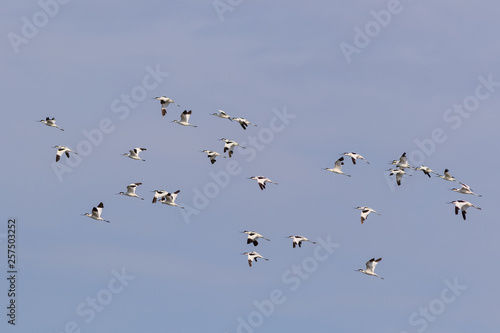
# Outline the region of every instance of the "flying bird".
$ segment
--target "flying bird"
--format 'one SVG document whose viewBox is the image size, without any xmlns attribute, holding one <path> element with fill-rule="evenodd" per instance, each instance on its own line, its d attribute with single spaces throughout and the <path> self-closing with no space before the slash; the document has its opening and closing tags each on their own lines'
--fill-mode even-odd
<svg viewBox="0 0 500 333">
<path fill-rule="evenodd" d="M 65 154 L 67 158 L 70 158 L 70 154 L 69 153 L 71 152 L 78 155 L 79 154 L 73 151 L 69 148 L 65 146 L 55 146 L 52 148 L 57 148 L 56 157 L 56 162 L 58 162 L 63 154 Z"/>
<path fill-rule="evenodd" d="M 431 173 L 438 174 L 429 168 L 429 167 L 422 165 L 419 167 L 414 168 L 414 170 L 421 171 L 430 178 L 431 177 Z"/>
<path fill-rule="evenodd" d="M 233 153 L 234 147 L 238 146 L 244 149 L 246 149 L 246 147 L 242 146 L 238 143 L 235 141 L 229 139 L 223 138 L 219 140 L 226 142 L 225 143 L 223 151 L 225 154 L 227 151 L 229 158 L 231 158 Z"/>
<path fill-rule="evenodd" d="M 100 202 L 100 203 L 97 207 L 93 207 L 92 212 L 91 214 L 87 213 L 82 214 L 83 216 L 87 216 L 93 219 L 109 223 L 111 221 L 105 220 L 101 217 L 102 210 L 103 208 L 104 207 L 102 202 Z"/>
<path fill-rule="evenodd" d="M 48 126 L 57 128 L 62 131 L 64 131 L 64 129 L 60 128 L 57 124 L 56 126 L 56 121 L 54 117 L 52 118 L 46 117 L 46 118 L 44 121 L 43 119 L 38 122 L 41 122 Z"/>
<path fill-rule="evenodd" d="M 176 104 L 172 99 L 164 96 L 159 96 L 161 97 L 157 97 L 153 98 L 156 99 L 160 101 L 161 106 L 162 116 L 165 116 L 167 112 L 166 109 L 167 108 L 169 104 L 174 104 L 178 106 L 178 107 L 181 105 Z"/>
<path fill-rule="evenodd" d="M 367 219 L 368 215 L 372 212 L 378 215 L 382 215 L 371 208 L 366 206 L 360 206 L 362 207 L 357 207 L 355 208 L 361 210 L 361 223 L 363 224 L 366 219 Z"/>
<path fill-rule="evenodd" d="M 368 164 L 370 164 L 369 162 L 365 160 L 363 156 L 354 152 L 346 152 L 341 155 L 343 155 L 351 157 L 353 165 L 354 164 L 356 164 L 356 160 L 359 159 L 363 160 L 364 161 Z"/>
<path fill-rule="evenodd" d="M 267 182 L 272 183 L 278 185 L 278 183 L 272 181 L 268 178 L 263 176 L 254 176 L 247 179 L 257 180 L 259 186 L 261 190 L 264 190 Z"/>
<path fill-rule="evenodd" d="M 218 113 L 212 113 L 211 115 L 217 116 L 217 117 L 225 119 L 230 119 L 228 120 L 233 121 L 231 117 L 225 112 L 221 110 L 217 110 L 220 112 Z"/>
<path fill-rule="evenodd" d="M 324 168 L 324 170 L 330 171 L 334 173 L 340 174 L 350 177 L 352 176 L 345 173 L 341 171 L 342 165 L 344 165 L 344 158 L 342 155 L 335 163 L 335 164 L 334 168 Z"/>
<path fill-rule="evenodd" d="M 216 157 L 218 156 L 222 156 L 223 158 L 227 158 L 226 157 L 214 151 L 206 150 L 201 151 L 205 153 L 206 153 L 208 158 L 209 158 L 211 163 L 214 164 L 216 161 Z"/>
<path fill-rule="evenodd" d="M 144 198 L 139 197 L 135 192 L 136 188 L 141 185 L 143 184 L 141 183 L 132 183 L 127 186 L 127 192 L 120 192 L 116 194 L 124 195 L 126 196 L 140 198 L 138 199 L 144 200 Z"/>
<path fill-rule="evenodd" d="M 404 169 L 408 168 L 412 168 L 410 164 L 407 162 L 407 158 L 406 153 L 405 151 L 398 160 L 394 160 L 390 163 L 396 165 L 396 167 L 404 171 Z"/>
<path fill-rule="evenodd" d="M 239 123 L 244 130 L 249 126 L 247 125 L 251 125 L 258 126 L 254 124 L 253 124 L 244 118 L 238 117 L 232 117 L 231 119 Z"/>
<path fill-rule="evenodd" d="M 126 156 L 132 159 L 145 161 L 145 160 L 140 158 L 139 155 L 139 154 L 141 151 L 145 151 L 148 149 L 144 148 L 135 148 L 131 150 L 129 150 L 129 153 L 124 153 L 123 156 Z"/>
<path fill-rule="evenodd" d="M 311 244 L 316 244 L 316 242 L 312 241 L 307 238 L 303 236 L 297 235 L 293 236 L 289 236 L 286 238 L 291 238 L 293 241 L 292 246 L 293 244 L 293 248 L 295 248 L 297 244 L 300 248 L 302 244 L 302 242 L 307 241 L 313 243 Z"/>
<path fill-rule="evenodd" d="M 361 269 L 356 270 L 358 271 L 368 275 L 375 276 L 380 277 L 378 278 L 384 279 L 384 278 L 377 275 L 374 271 L 376 266 L 382 259 L 383 258 L 379 258 L 377 259 L 373 258 L 366 262 L 366 268 L 365 270 Z"/>
<path fill-rule="evenodd" d="M 391 171 L 389 175 L 391 176 L 394 175 L 396 176 L 396 182 L 399 187 L 401 185 L 401 181 L 404 175 L 413 176 L 408 174 L 402 169 L 390 169 L 387 171 Z"/>
<path fill-rule="evenodd" d="M 466 220 L 466 214 L 467 210 L 469 207 L 473 207 L 479 210 L 481 210 L 481 208 L 476 206 L 469 202 L 464 200 L 454 200 L 456 201 L 449 202 L 447 203 L 454 204 L 455 206 L 455 215 L 458 215 L 458 212 L 461 211 L 462 213 L 463 220 Z"/>
<path fill-rule="evenodd" d="M 180 190 L 178 190 L 172 193 L 168 193 L 159 200 L 162 204 L 170 205 L 171 206 L 175 206 L 184 209 L 184 207 L 180 206 L 177 204 L 175 202 L 176 199 Z"/>
<path fill-rule="evenodd" d="M 254 251 L 250 251 L 252 252 L 246 252 L 241 254 L 246 255 L 247 255 L 249 267 L 252 267 L 252 261 L 253 261 L 257 262 L 257 258 L 261 258 L 267 261 L 270 259 L 268 259 L 263 257 L 258 253 Z"/>
<path fill-rule="evenodd" d="M 445 169 L 444 171 L 444 175 L 439 175 L 439 177 L 445 180 L 450 181 L 458 181 L 449 173 L 449 169 Z"/>
<path fill-rule="evenodd" d="M 472 189 L 467 185 L 463 183 L 459 183 L 461 184 L 461 188 L 460 189 L 454 188 L 450 189 L 453 191 L 464 194 L 468 194 L 475 195 L 479 197 L 481 197 L 483 196 L 475 193 L 474 193 Z"/>
<path fill-rule="evenodd" d="M 162 190 L 155 190 L 151 192 L 154 192 L 155 194 L 153 198 L 152 203 L 156 203 L 158 199 L 159 200 L 160 200 L 168 194 L 169 192 Z"/>
<path fill-rule="evenodd" d="M 241 233 L 245 233 L 248 235 L 247 238 L 247 244 L 252 244 L 255 246 L 259 245 L 257 239 L 260 238 L 270 241 L 270 240 L 264 237 L 260 234 L 254 231 L 248 231 L 246 230 Z"/>
<path fill-rule="evenodd" d="M 173 120 L 173 122 L 177 123 L 183 126 L 187 126 L 198 127 L 195 125 L 193 125 L 189 123 L 189 119 L 192 113 L 192 110 L 186 111 L 188 110 L 184 110 L 181 114 L 180 119 L 180 121 L 176 120 Z"/>
</svg>

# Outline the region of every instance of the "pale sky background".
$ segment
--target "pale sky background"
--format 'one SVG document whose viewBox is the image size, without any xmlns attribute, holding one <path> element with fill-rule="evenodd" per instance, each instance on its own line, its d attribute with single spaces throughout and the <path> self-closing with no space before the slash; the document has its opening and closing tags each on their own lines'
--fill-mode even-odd
<svg viewBox="0 0 500 333">
<path fill-rule="evenodd" d="M 218 14 L 212 1 L 68 1 L 45 24 L 38 1 L 6 2 L 0 14 L 3 117 L 2 200 L 0 236 L 0 265 L 6 278 L 6 219 L 17 218 L 18 291 L 16 327 L 7 324 L 7 279 L 0 279 L 1 332 L 64 332 L 67 325 L 83 332 L 452 332 L 498 332 L 499 221 L 495 210 L 500 114 L 500 45 L 497 1 L 402 1 L 388 24 L 381 28 L 371 13 L 385 10 L 392 1 L 233 1 L 228 10 Z M 398 187 L 385 171 L 403 152 L 440 173 L 447 167 L 456 178 L 470 185 L 482 198 L 451 192 L 457 184 L 415 172 Z M 75 150 L 85 149 L 86 131 L 97 129 L 104 118 L 112 127 L 81 161 L 64 158 L 57 164 L 71 169 L 59 180 L 53 168 L 55 145 L 66 145 Z M 196 194 L 215 183 L 210 173 L 224 173 L 232 160 L 239 168 L 202 208 Z M 179 208 L 150 203 L 153 189 L 181 190 L 176 203 L 198 210 L 187 218 Z M 223 150 L 222 136 L 244 143 L 249 147 L 211 165 L 202 149 Z M 351 178 L 321 170 L 333 166 L 338 154 L 348 151 L 360 152 L 371 164 L 345 162 L 344 170 Z M 355 30 L 368 28 L 381 29 L 347 61 L 339 45 L 354 44 Z M 237 124 L 209 115 L 220 109 L 256 123 L 245 131 Z M 483 210 L 470 209 L 465 222 L 447 202 L 458 199 L 469 200 Z M 134 278 L 117 294 L 105 291 L 121 269 Z M 383 280 L 356 272 L 370 257 L 383 258 L 376 270 Z M 141 88 L 150 68 L 167 73 L 153 90 Z M 247 245 L 243 230 L 255 230 L 272 240 L 255 247 Z M 464 117 L 446 110 L 475 99 L 479 91 L 482 100 Z M 107 224 L 80 216 L 102 201 Z M 121 95 L 148 93 L 125 115 Z M 174 99 L 181 107 L 170 105 L 166 116 L 162 118 L 158 101 L 151 99 L 162 94 Z M 261 192 L 255 182 L 245 178 L 262 174 L 279 183 Z M 136 192 L 146 200 L 115 195 L 132 182 L 143 182 Z M 358 205 L 367 205 L 381 212 L 360 225 Z M 145 147 L 144 163 L 119 156 L 134 147 Z M 293 249 L 288 235 L 300 234 L 318 242 Z M 270 259 L 249 267 L 243 252 L 253 250 Z M 191 128 L 171 123 L 185 109 L 192 109 Z M 275 292 L 281 296 L 270 313 L 261 314 L 255 304 L 267 304 Z M 86 300 L 98 297 L 108 303 L 94 315 Z M 38 20 L 38 33 L 23 37 L 23 25 Z M 320 248 L 320 238 L 340 245 L 330 255 Z M 36 122 L 54 116 L 64 132 Z M 435 130 L 441 133 L 439 142 L 420 149 L 417 142 L 428 142 Z M 276 112 L 294 115 L 286 125 L 276 119 Z M 445 281 L 467 287 L 455 295 Z M 262 150 L 251 149 L 250 136 L 259 138 Z M 15 35 L 26 40 L 15 47 L 8 39 Z M 293 273 L 291 268 L 299 266 L 310 273 Z M 419 312 L 431 307 L 429 320 Z M 489 92 L 481 81 L 493 81 Z"/>
</svg>

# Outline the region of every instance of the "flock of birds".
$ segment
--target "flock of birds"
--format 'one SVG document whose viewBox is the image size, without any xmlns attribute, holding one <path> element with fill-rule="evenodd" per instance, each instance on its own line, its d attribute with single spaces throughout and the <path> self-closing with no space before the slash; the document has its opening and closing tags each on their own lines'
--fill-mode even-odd
<svg viewBox="0 0 500 333">
<path fill-rule="evenodd" d="M 455 192 L 467 195 L 482 196 L 477 194 L 467 185 L 458 181 L 445 169 L 442 175 L 435 172 L 426 166 L 413 167 L 409 164 L 405 152 L 400 158 L 391 162 L 394 167 L 387 170 L 390 176 L 395 176 L 397 186 L 401 185 L 404 176 L 412 176 L 404 170 L 408 169 L 422 172 L 431 179 L 431 173 L 444 180 L 459 183 L 462 187 L 449 189 Z M 351 177 L 342 171 L 345 158 L 350 158 L 354 166 L 357 160 L 363 160 L 366 164 L 370 164 L 363 156 L 354 152 L 344 152 L 336 161 L 333 168 L 323 168 L 330 172 Z M 185 208 L 175 203 L 180 190 L 173 192 L 162 190 L 153 190 L 154 194 L 152 204 L 159 202 L 171 206 L 175 206 L 183 209 Z M 462 219 L 466 220 L 467 209 L 471 207 L 481 210 L 481 208 L 466 200 L 456 200 L 448 203 L 455 205 L 455 216 L 461 211 Z M 230 116 L 220 109 L 219 112 L 210 114 L 221 118 L 236 122 L 245 130 L 251 125 L 256 126 L 244 118 Z M 379 277 L 375 272 L 375 268 L 382 258 L 372 258 L 366 262 L 366 268 L 355 270 L 367 275 Z M 109 223 L 110 221 L 101 217 L 104 206 L 101 201 L 97 206 L 92 208 L 91 213 L 81 214 L 95 220 Z M 235 147 L 245 148 L 235 141 L 223 138 L 224 143 L 223 152 L 227 154 L 230 159 L 233 155 Z M 136 190 L 142 183 L 138 182 L 127 185 L 126 192 L 120 192 L 115 194 L 141 199 L 145 199 L 136 194 Z M 247 244 L 259 245 L 258 239 L 270 240 L 257 232 L 245 230 L 241 233 L 247 234 Z M 55 162 L 59 162 L 63 155 L 70 159 L 70 153 L 78 154 L 66 146 L 53 146 L 57 149 Z M 167 107 L 171 104 L 178 105 L 172 99 L 165 96 L 154 97 L 160 101 L 162 117 L 167 114 Z M 179 125 L 197 127 L 189 123 L 192 111 L 184 110 L 180 116 L 180 120 L 172 120 Z M 292 239 L 292 248 L 301 247 L 303 242 L 316 243 L 301 235 L 293 235 L 286 237 Z M 146 161 L 138 155 L 148 149 L 144 148 L 134 148 L 122 155 L 135 160 Z M 361 211 L 361 225 L 365 222 L 370 213 L 382 215 L 371 208 L 366 206 L 360 206 L 355 208 Z M 263 176 L 254 176 L 247 179 L 256 180 L 260 189 L 265 190 L 267 183 L 279 184 Z M 258 259 L 269 260 L 255 251 L 241 253 L 247 256 L 249 266 Z M 216 162 L 217 157 L 226 158 L 223 154 L 210 150 L 204 150 L 212 165 Z M 55 118 L 47 117 L 39 121 L 48 126 L 56 128 L 62 131 L 65 131 L 56 124 Z"/>
</svg>

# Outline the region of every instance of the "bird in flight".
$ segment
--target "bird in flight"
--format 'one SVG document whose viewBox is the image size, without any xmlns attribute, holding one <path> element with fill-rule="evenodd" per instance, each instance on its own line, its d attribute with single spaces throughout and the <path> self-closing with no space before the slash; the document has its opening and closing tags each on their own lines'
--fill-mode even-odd
<svg viewBox="0 0 500 333">
<path fill-rule="evenodd" d="M 64 129 L 60 128 L 57 124 L 56 126 L 56 121 L 54 117 L 52 118 L 46 117 L 46 118 L 44 121 L 43 119 L 38 122 L 41 122 L 48 126 L 57 128 L 62 131 L 64 131 Z"/>
<path fill-rule="evenodd" d="M 246 147 L 242 146 L 238 143 L 235 141 L 228 139 L 224 138 L 220 139 L 220 140 L 225 142 L 223 150 L 224 153 L 228 153 L 229 158 L 231 158 L 233 153 L 234 147 L 238 146 L 244 149 L 246 149 Z"/>
<path fill-rule="evenodd" d="M 431 173 L 438 174 L 429 168 L 429 167 L 422 165 L 419 167 L 414 168 L 414 170 L 421 171 L 430 178 L 431 177 Z"/>
<path fill-rule="evenodd" d="M 93 207 L 92 212 L 91 214 L 87 213 L 82 214 L 83 216 L 87 216 L 93 219 L 109 223 L 111 221 L 105 220 L 101 217 L 102 210 L 103 208 L 104 207 L 102 202 L 100 202 L 100 203 L 97 207 Z"/>
<path fill-rule="evenodd" d="M 181 114 L 180 119 L 180 121 L 176 120 L 173 120 L 173 122 L 177 123 L 183 126 L 187 126 L 198 127 L 195 125 L 193 125 L 189 123 L 189 119 L 192 113 L 192 110 L 186 111 L 188 110 L 184 110 Z"/>
<path fill-rule="evenodd" d="M 139 154 L 141 151 L 145 151 L 148 149 L 144 148 L 135 148 L 131 150 L 129 150 L 129 153 L 124 153 L 123 155 L 128 157 L 132 159 L 145 161 L 145 160 L 140 158 L 139 155 Z"/>
<path fill-rule="evenodd" d="M 461 211 L 463 219 L 464 220 L 466 220 L 466 216 L 467 210 L 469 207 L 473 207 L 479 210 L 481 210 L 481 208 L 476 206 L 469 202 L 464 200 L 454 200 L 456 201 L 449 202 L 447 203 L 454 204 L 455 206 L 455 215 L 458 215 L 458 212 Z"/>
<path fill-rule="evenodd" d="M 138 199 L 144 200 L 144 198 L 139 197 L 135 192 L 136 188 L 141 185 L 143 184 L 141 183 L 132 183 L 127 186 L 127 191 L 125 192 L 120 192 L 116 194 L 124 195 L 126 196 L 140 198 Z"/>
<path fill-rule="evenodd" d="M 217 117 L 225 119 L 229 119 L 230 121 L 234 121 L 232 120 L 232 116 L 231 118 L 227 113 L 222 110 L 217 110 L 220 112 L 218 113 L 212 113 L 211 115 L 217 116 Z"/>
<path fill-rule="evenodd" d="M 178 106 L 178 107 L 181 105 L 176 104 L 172 99 L 165 96 L 159 96 L 161 97 L 157 97 L 153 98 L 156 99 L 160 101 L 161 106 L 162 116 L 165 116 L 167 112 L 166 109 L 167 108 L 169 104 L 174 104 Z"/>
<path fill-rule="evenodd" d="M 365 270 L 361 269 L 356 270 L 358 271 L 368 275 L 375 276 L 380 277 L 378 278 L 384 279 L 384 278 L 377 275 L 374 271 L 376 266 L 382 259 L 383 258 L 379 258 L 377 259 L 373 258 L 366 262 L 366 268 Z"/>
<path fill-rule="evenodd" d="M 334 168 L 325 168 L 323 169 L 334 173 L 341 174 L 346 176 L 351 177 L 351 175 L 346 174 L 342 171 L 341 170 L 343 164 L 344 166 L 344 158 L 342 155 L 335 163 L 335 164 Z"/>
<path fill-rule="evenodd" d="M 261 258 L 267 261 L 270 259 L 268 259 L 263 257 L 258 253 L 254 251 L 249 252 L 242 253 L 243 255 L 247 255 L 247 256 L 249 267 L 252 267 L 252 261 L 253 261 L 257 262 L 257 258 Z"/>
<path fill-rule="evenodd" d="M 396 176 L 396 182 L 399 187 L 401 185 L 401 181 L 404 175 L 413 176 L 408 174 L 402 169 L 398 168 L 399 169 L 390 169 L 387 171 L 391 171 L 389 175 L 391 176 L 394 175 Z"/>
<path fill-rule="evenodd" d="M 167 192 L 163 197 L 161 197 L 159 201 L 163 204 L 174 206 L 184 209 L 184 207 L 180 206 L 179 205 L 175 203 L 175 201 L 178 195 L 179 192 L 180 194 L 180 190 L 178 190 L 172 193 Z"/>
<path fill-rule="evenodd" d="M 208 158 L 210 159 L 211 164 L 214 164 L 216 161 L 216 157 L 218 156 L 222 156 L 223 158 L 227 158 L 226 157 L 214 151 L 206 150 L 201 151 L 205 153 L 206 153 Z"/>
<path fill-rule="evenodd" d="M 445 180 L 450 181 L 458 181 L 449 173 L 449 169 L 445 169 L 443 175 L 439 175 L 439 177 Z"/>
<path fill-rule="evenodd" d="M 244 118 L 238 117 L 232 117 L 231 119 L 239 123 L 244 130 L 249 126 L 247 125 L 251 125 L 258 126 L 254 124 L 253 124 Z"/>
<path fill-rule="evenodd" d="M 303 242 L 307 241 L 313 243 L 311 244 L 316 244 L 316 242 L 312 241 L 307 238 L 303 236 L 297 235 L 293 236 L 289 236 L 286 238 L 290 238 L 294 241 L 293 242 L 292 244 L 294 249 L 297 245 L 300 247 L 301 247 L 302 243 Z"/>
<path fill-rule="evenodd" d="M 346 152 L 341 155 L 343 155 L 351 157 L 353 164 L 356 164 L 356 160 L 359 159 L 363 160 L 364 161 L 368 164 L 370 164 L 369 162 L 365 160 L 363 156 L 354 152 Z"/>
<path fill-rule="evenodd" d="M 65 146 L 55 146 L 52 148 L 57 148 L 56 157 L 56 162 L 58 162 L 63 154 L 65 154 L 67 158 L 70 158 L 70 154 L 69 153 L 71 152 L 78 155 L 78 154 L 69 148 Z"/>
<path fill-rule="evenodd" d="M 271 241 L 260 234 L 254 231 L 248 231 L 246 230 L 241 233 L 245 233 L 248 235 L 247 240 L 247 244 L 252 244 L 255 246 L 259 245 L 258 244 L 257 238 L 261 238 L 269 241 Z"/>
<path fill-rule="evenodd" d="M 475 195 L 479 197 L 481 197 L 483 196 L 475 193 L 474 193 L 472 189 L 467 185 L 463 183 L 459 183 L 461 184 L 461 188 L 460 189 L 454 188 L 450 189 L 453 191 L 464 194 L 468 194 Z"/>
<path fill-rule="evenodd" d="M 266 188 L 266 184 L 267 182 L 272 183 L 278 185 L 278 183 L 272 181 L 268 178 L 263 176 L 254 176 L 247 179 L 257 180 L 259 186 L 261 190 L 264 190 Z"/>
<path fill-rule="evenodd" d="M 367 219 L 368 215 L 372 212 L 378 215 L 382 215 L 371 208 L 366 206 L 360 206 L 362 207 L 357 207 L 355 208 L 361 210 L 361 223 L 363 224 L 366 219 Z"/>
<path fill-rule="evenodd" d="M 404 169 L 408 168 L 412 168 L 412 166 L 407 162 L 407 158 L 406 153 L 405 151 L 398 160 L 394 160 L 390 163 L 396 165 L 396 167 L 404 171 Z"/>
</svg>

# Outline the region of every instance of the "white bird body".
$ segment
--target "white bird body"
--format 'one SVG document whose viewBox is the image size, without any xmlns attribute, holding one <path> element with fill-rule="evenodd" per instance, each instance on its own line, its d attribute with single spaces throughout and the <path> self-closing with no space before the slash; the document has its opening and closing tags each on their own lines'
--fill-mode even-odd
<svg viewBox="0 0 500 333">
<path fill-rule="evenodd" d="M 390 174 L 390 176 L 395 175 L 396 177 L 396 181 L 398 186 L 402 185 L 401 184 L 401 181 L 403 177 L 405 174 L 409 176 L 412 176 L 408 174 L 402 169 L 390 169 L 387 171 L 391 171 Z"/>
<path fill-rule="evenodd" d="M 248 235 L 247 240 L 247 244 L 252 244 L 255 246 L 259 245 L 257 240 L 258 238 L 262 238 L 268 241 L 271 241 L 260 234 L 254 231 L 248 231 L 246 230 L 241 233 L 245 233 Z"/>
<path fill-rule="evenodd" d="M 159 96 L 161 97 L 157 97 L 153 98 L 156 99 L 160 101 L 161 106 L 162 116 L 165 116 L 167 112 L 166 109 L 167 108 L 169 104 L 174 104 L 178 106 L 179 108 L 179 105 L 175 103 L 172 99 L 165 96 Z"/>
<path fill-rule="evenodd" d="M 464 200 L 454 200 L 456 201 L 448 202 L 455 205 L 455 215 L 458 215 L 458 212 L 461 211 L 462 213 L 463 220 L 466 220 L 466 213 L 468 208 L 471 207 L 481 210 L 481 208 L 476 206 L 469 202 Z"/>
<path fill-rule="evenodd" d="M 458 181 L 449 173 L 449 169 L 445 169 L 443 175 L 439 175 L 439 177 L 445 180 L 450 181 Z"/>
<path fill-rule="evenodd" d="M 212 113 L 211 115 L 217 116 L 217 117 L 225 119 L 229 119 L 230 121 L 234 121 L 232 120 L 232 116 L 231 118 L 227 113 L 222 110 L 217 110 L 220 112 L 218 113 Z"/>
<path fill-rule="evenodd" d="M 404 169 L 408 168 L 412 168 L 412 167 L 407 161 L 406 152 L 404 152 L 398 160 L 394 160 L 390 163 L 396 165 L 396 167 L 404 171 Z"/>
<path fill-rule="evenodd" d="M 361 223 L 363 224 L 366 219 L 367 219 L 368 215 L 372 212 L 378 215 L 382 215 L 381 214 L 377 212 L 373 209 L 369 207 L 365 206 L 360 206 L 362 207 L 357 207 L 355 208 L 361 210 Z"/>
<path fill-rule="evenodd" d="M 208 158 L 209 158 L 212 164 L 214 164 L 216 161 L 216 157 L 218 156 L 222 156 L 222 158 L 226 158 L 226 157 L 214 151 L 206 150 L 201 151 L 205 153 L 206 153 Z"/>
<path fill-rule="evenodd" d="M 248 179 L 257 180 L 259 186 L 261 190 L 264 190 L 267 182 L 272 183 L 278 185 L 278 183 L 272 181 L 268 178 L 263 176 L 253 176 Z"/>
<path fill-rule="evenodd" d="M 169 192 L 168 192 L 164 190 L 155 190 L 153 191 L 155 194 L 153 198 L 152 203 L 156 203 L 158 199 L 159 200 L 163 200 L 161 199 L 166 196 Z"/>
<path fill-rule="evenodd" d="M 180 125 L 184 126 L 188 126 L 197 127 L 196 125 L 193 125 L 189 123 L 189 119 L 192 113 L 192 110 L 186 111 L 188 110 L 185 110 L 181 113 L 180 120 L 181 121 L 175 120 L 172 121 Z"/>
<path fill-rule="evenodd" d="M 431 173 L 438 174 L 429 168 L 429 167 L 422 165 L 419 167 L 414 168 L 414 170 L 422 171 L 422 172 L 430 178 L 431 177 Z"/>
<path fill-rule="evenodd" d="M 138 199 L 144 200 L 144 198 L 139 197 L 135 192 L 136 188 L 141 185 L 143 184 L 141 183 L 132 183 L 127 186 L 127 192 L 119 192 L 118 194 L 126 196 L 140 198 Z"/>
<path fill-rule="evenodd" d="M 453 188 L 451 190 L 459 193 L 466 194 L 474 195 L 480 197 L 482 197 L 483 196 L 475 193 L 474 193 L 472 189 L 467 185 L 463 183 L 459 183 L 461 184 L 461 189 Z"/>
<path fill-rule="evenodd" d="M 87 213 L 81 215 L 87 216 L 93 219 L 109 223 L 111 221 L 105 220 L 101 217 L 102 210 L 103 208 L 104 207 L 102 202 L 100 202 L 100 203 L 97 207 L 93 207 L 92 212 L 91 214 Z"/>
<path fill-rule="evenodd" d="M 343 155 L 351 157 L 353 164 L 356 164 L 356 160 L 359 159 L 363 160 L 364 161 L 368 164 L 370 164 L 369 162 L 365 160 L 363 156 L 354 152 L 346 152 L 341 155 Z"/>
<path fill-rule="evenodd" d="M 253 124 L 244 118 L 238 117 L 232 117 L 231 119 L 239 123 L 244 130 L 249 126 L 247 125 L 251 125 L 258 126 L 254 124 Z"/>
<path fill-rule="evenodd" d="M 56 156 L 56 162 L 58 162 L 63 154 L 65 154 L 67 158 L 70 158 L 70 154 L 69 153 L 71 152 L 75 154 L 78 154 L 69 148 L 65 146 L 55 146 L 52 148 L 56 148 L 57 149 Z"/>
<path fill-rule="evenodd" d="M 377 259 L 373 258 L 366 262 L 366 270 L 360 269 L 357 270 L 365 274 L 373 276 L 376 276 L 382 279 L 384 279 L 383 278 L 377 275 L 374 271 L 376 266 L 382 259 L 383 258 L 379 258 Z"/>
<path fill-rule="evenodd" d="M 56 126 L 56 121 L 54 117 L 52 118 L 46 117 L 46 118 L 44 121 L 43 119 L 38 122 L 41 122 L 48 126 L 57 128 L 62 131 L 64 131 L 64 129 L 60 128 L 57 124 Z"/>
<path fill-rule="evenodd" d="M 179 205 L 175 203 L 175 201 L 178 195 L 179 192 L 180 194 L 180 190 L 178 190 L 172 193 L 168 193 L 159 200 L 162 204 L 170 205 L 171 206 L 175 206 L 184 209 L 184 207 L 180 206 Z"/>
<path fill-rule="evenodd" d="M 297 235 L 293 236 L 289 236 L 286 238 L 290 238 L 294 241 L 293 242 L 292 244 L 294 249 L 297 245 L 300 247 L 301 247 L 302 243 L 303 242 L 307 241 L 313 243 L 311 244 L 316 244 L 316 242 L 312 241 L 305 237 L 300 235 Z"/>
<path fill-rule="evenodd" d="M 351 177 L 351 175 L 345 174 L 341 169 L 344 164 L 344 158 L 342 155 L 335 163 L 335 164 L 334 168 L 325 168 L 323 169 L 334 173 L 341 174 L 346 176 Z"/>
<path fill-rule="evenodd" d="M 145 151 L 148 149 L 144 148 L 135 148 L 131 150 L 129 150 L 129 153 L 124 153 L 123 155 L 135 160 L 140 160 L 145 161 L 145 160 L 140 158 L 139 155 L 139 154 L 141 151 Z"/>
<path fill-rule="evenodd" d="M 243 253 L 243 255 L 247 255 L 247 259 L 248 261 L 249 267 L 252 267 L 252 261 L 253 261 L 257 262 L 257 258 L 260 258 L 265 260 L 267 261 L 270 259 L 265 258 L 255 251 L 250 251 L 252 252 L 247 252 Z"/>
<path fill-rule="evenodd" d="M 224 153 L 228 153 L 229 158 L 231 158 L 234 150 L 234 147 L 238 146 L 244 149 L 246 149 L 246 147 L 242 146 L 238 143 L 235 141 L 229 139 L 223 138 L 219 140 L 226 142 L 225 143 L 223 150 Z"/>
</svg>

